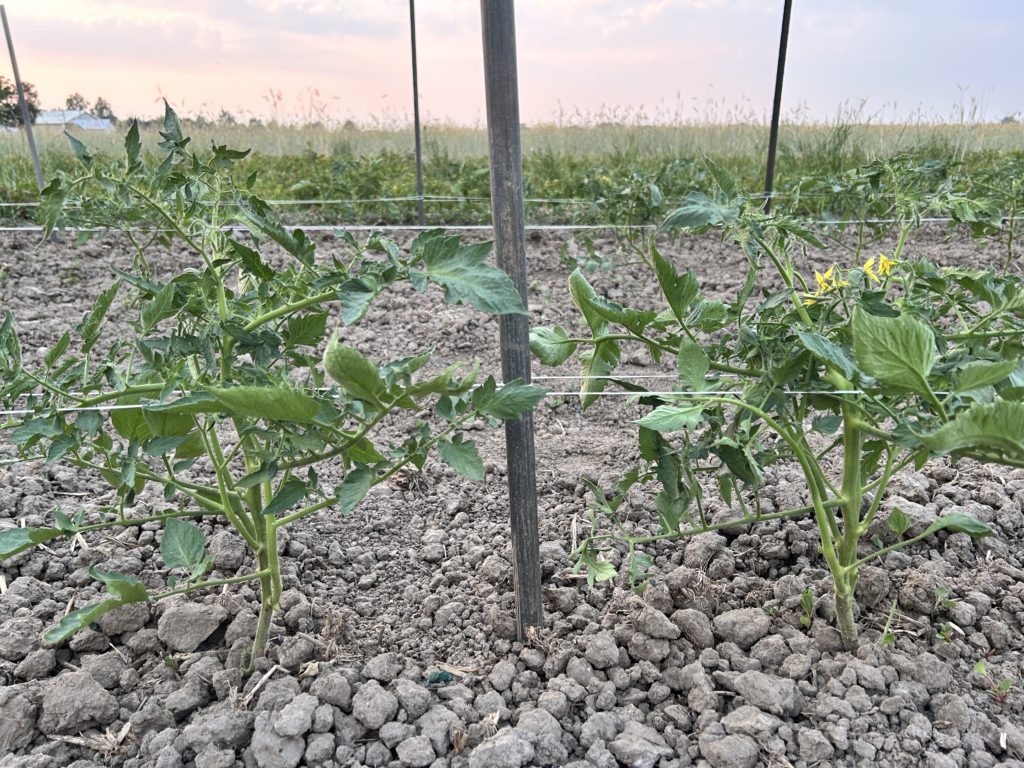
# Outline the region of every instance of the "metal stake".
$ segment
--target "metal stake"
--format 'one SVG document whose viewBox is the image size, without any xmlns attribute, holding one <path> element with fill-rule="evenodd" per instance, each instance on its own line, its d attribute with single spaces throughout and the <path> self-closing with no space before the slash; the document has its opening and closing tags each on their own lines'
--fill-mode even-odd
<svg viewBox="0 0 1024 768">
<path fill-rule="evenodd" d="M 409 0 L 411 41 L 412 79 L 414 120 L 417 205 L 418 224 L 422 226 L 425 222 L 424 213 L 424 199 L 421 136 L 418 83 L 418 71 L 416 37 L 415 8 L 415 0 Z"/>
<path fill-rule="evenodd" d="M 0 4 L 0 17 L 2 21 L 17 91 L 20 111 L 25 129 L 38 186 L 40 191 L 46 186 L 33 134 L 32 124 L 16 59 L 11 33 L 4 6 Z"/>
<path fill-rule="evenodd" d="M 492 213 L 498 265 L 508 273 L 516 284 L 525 306 L 527 302 L 525 230 L 514 11 L 513 0 L 480 0 L 481 11 L 491 183 Z M 532 629 L 543 623 L 533 428 L 532 413 L 505 423 L 510 515 L 514 555 L 514 574 L 517 630 L 520 641 L 528 638 Z M 530 383 L 529 321 L 526 315 L 502 315 L 499 324 L 503 380 L 507 382 L 516 379 Z"/>
<path fill-rule="evenodd" d="M 784 9 L 779 48 L 772 117 L 769 141 L 765 187 L 764 208 L 766 213 L 770 212 L 771 208 L 780 117 L 782 93 L 792 5 L 792 0 L 784 0 Z"/>
</svg>

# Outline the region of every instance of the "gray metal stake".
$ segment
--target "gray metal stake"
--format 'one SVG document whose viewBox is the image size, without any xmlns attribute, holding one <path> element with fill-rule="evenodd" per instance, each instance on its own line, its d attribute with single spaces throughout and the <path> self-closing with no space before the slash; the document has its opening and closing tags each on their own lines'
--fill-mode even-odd
<svg viewBox="0 0 1024 768">
<path fill-rule="evenodd" d="M 419 107 L 418 70 L 416 36 L 415 7 L 415 0 L 409 0 L 411 41 L 412 77 L 414 120 L 417 204 L 418 224 L 422 226 L 425 222 L 424 213 L 424 198 L 420 116 Z"/>
<path fill-rule="evenodd" d="M 773 189 L 776 157 L 779 129 L 782 93 L 792 5 L 792 0 L 784 0 L 784 9 L 779 48 L 776 79 L 773 103 L 773 110 L 769 141 L 765 187 L 764 209 L 766 213 L 770 212 Z"/>
<path fill-rule="evenodd" d="M 527 301 L 527 282 L 524 209 L 514 10 L 513 0 L 480 0 L 481 11 L 491 183 L 492 213 L 498 265 L 512 277 L 525 305 Z M 514 556 L 514 572 L 517 630 L 520 641 L 528 638 L 532 629 L 543 624 L 533 425 L 532 413 L 506 423 L 506 443 L 510 516 Z M 503 380 L 530 382 L 529 320 L 526 315 L 502 315 L 499 324 Z"/>
<path fill-rule="evenodd" d="M 46 186 L 33 134 L 32 124 L 16 59 L 11 33 L 4 6 L 0 4 L 0 16 L 3 26 L 19 100 L 19 106 L 25 129 L 38 186 L 40 191 Z"/>
</svg>

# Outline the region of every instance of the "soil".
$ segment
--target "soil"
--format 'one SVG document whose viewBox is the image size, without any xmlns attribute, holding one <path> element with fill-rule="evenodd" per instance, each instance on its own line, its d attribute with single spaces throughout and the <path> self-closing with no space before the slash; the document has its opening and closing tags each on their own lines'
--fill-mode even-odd
<svg viewBox="0 0 1024 768">
<path fill-rule="evenodd" d="M 86 572 L 90 564 L 133 573 L 154 586 L 165 582 L 155 525 L 39 548 L 0 565 L 0 767 L 109 766 L 139 767 L 452 766 L 499 768 L 532 765 L 751 768 L 755 766 L 1024 766 L 1024 472 L 941 461 L 897 478 L 888 501 L 920 520 L 957 506 L 990 524 L 996 535 L 982 540 L 944 533 L 864 569 L 858 592 L 861 648 L 847 653 L 832 623 L 829 583 L 812 520 L 772 521 L 655 546 L 651 584 L 640 597 L 623 578 L 593 586 L 572 571 L 568 553 L 589 519 L 584 474 L 610 487 L 635 461 L 634 406 L 609 396 L 582 414 L 576 397 L 565 395 L 546 399 L 535 414 L 545 625 L 524 644 L 516 640 L 502 434 L 482 427 L 475 433 L 488 467 L 484 483 L 472 484 L 436 461 L 373 492 L 350 518 L 324 512 L 289 529 L 282 542 L 286 588 L 269 655 L 247 681 L 237 669 L 255 621 L 257 594 L 247 586 L 116 612 L 57 648 L 42 646 L 39 633 L 69 607 L 94 601 L 100 593 Z M 0 251 L 0 307 L 14 313 L 27 359 L 39 354 L 80 318 L 109 280 L 111 267 L 130 267 L 126 244 L 113 237 L 79 245 L 8 238 Z M 402 287 L 383 296 L 363 325 L 345 331 L 346 338 L 371 357 L 394 359 L 434 344 L 438 361 L 481 359 L 483 371 L 499 371 L 497 320 Z M 33 462 L 0 464 L 0 527 L 47 522 L 53 508 L 94 510 L 112 498 L 101 480 L 64 467 Z M 528 238 L 532 323 L 579 327 L 565 288 L 564 238 L 537 235 Z M 679 267 L 693 268 L 710 294 L 728 296 L 741 282 L 744 264 L 734 248 L 707 237 L 662 245 Z M 906 255 L 948 264 L 1000 264 L 999 251 L 925 227 L 915 234 Z M 656 306 L 656 287 L 641 268 L 626 266 L 592 273 L 594 285 L 611 297 Z M 252 563 L 240 540 L 224 527 L 204 522 L 218 577 L 245 571 Z M 768 511 L 800 505 L 801 475 L 791 467 L 773 467 L 763 503 Z M 638 493 L 629 499 L 624 518 L 636 531 L 655 529 L 650 500 Z M 153 258 L 155 271 L 170 273 L 190 260 L 175 250 Z M 810 628 L 801 623 L 800 595 L 808 586 L 818 598 Z M 660 372 L 641 355 L 625 351 L 627 370 L 641 375 Z M 597 252 L 622 263 L 630 257 L 613 239 L 596 240 Z M 820 267 L 853 258 L 838 244 L 807 265 Z M 161 499 L 143 494 L 134 511 L 144 513 Z M 572 391 L 574 381 L 546 380 L 554 391 Z M 890 617 L 894 643 L 878 643 Z M 1005 679 L 1012 686 L 1004 697 L 994 689 Z M 321 255 L 343 247 L 325 239 Z M 0 442 L 0 462 L 15 455 Z M 587 255 L 573 243 L 567 254 Z"/>
</svg>

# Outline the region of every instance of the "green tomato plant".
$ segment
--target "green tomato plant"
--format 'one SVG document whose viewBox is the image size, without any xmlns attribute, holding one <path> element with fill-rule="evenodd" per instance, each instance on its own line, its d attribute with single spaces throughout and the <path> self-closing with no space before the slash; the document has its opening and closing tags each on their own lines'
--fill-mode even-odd
<svg viewBox="0 0 1024 768">
<path fill-rule="evenodd" d="M 44 641 L 58 643 L 117 607 L 242 582 L 258 582 L 261 605 L 249 666 L 265 652 L 271 621 L 283 591 L 277 532 L 321 510 L 350 514 L 371 489 L 407 466 L 422 468 L 432 448 L 460 474 L 481 481 L 485 471 L 477 446 L 463 434 L 468 422 L 516 419 L 536 405 L 545 390 L 513 382 L 501 386 L 455 364 L 426 373 L 431 352 L 378 364 L 345 342 L 344 329 L 328 337 L 330 325 L 356 325 L 387 286 L 406 280 L 418 291 L 440 286 L 448 303 L 469 305 L 489 313 L 524 313 L 524 305 L 510 277 L 486 263 L 491 244 L 466 245 L 438 230 L 422 233 L 404 254 L 395 243 L 375 234 L 362 246 L 345 234 L 352 256 L 317 259 L 315 244 L 301 231 L 282 228 L 267 205 L 252 194 L 253 176 L 237 183 L 232 168 L 246 153 L 215 145 L 207 151 L 192 151 L 174 112 L 167 107 L 157 163 L 144 162 L 137 123 L 127 132 L 124 160 L 104 165 L 72 138 L 82 170 L 55 179 L 43 192 L 42 217 L 45 233 L 71 225 L 123 231 L 136 250 L 131 271 L 113 270 L 112 282 L 78 324 L 45 352 L 41 365 L 30 366 L 22 356 L 13 318 L 7 311 L 0 322 L 0 401 L 9 415 L 0 425 L 22 458 L 58 462 L 95 473 L 116 490 L 116 503 L 90 516 L 54 510 L 52 526 L 0 529 L 0 560 L 61 537 L 155 522 L 163 524 L 160 552 L 170 576 L 158 589 L 131 575 L 91 568 L 109 595 L 69 613 L 44 633 Z M 197 518 L 226 520 L 252 551 L 256 568 L 240 575 L 211 579 L 212 562 Z M 195 261 L 168 279 L 156 279 L 150 267 L 152 243 L 184 242 Z M 151 515 L 132 514 L 132 504 L 147 487 L 163 495 L 164 509 Z M 374 436 L 404 413 L 410 426 L 402 442 L 386 444 Z M 112 329 L 107 315 L 120 295 L 135 318 Z M 273 264 L 259 249 L 275 242 L 284 252 Z"/>
<path fill-rule="evenodd" d="M 649 241 L 646 260 L 660 287 L 665 305 L 654 308 L 628 307 L 599 294 L 578 270 L 569 279 L 570 293 L 588 332 L 573 336 L 562 327 L 533 329 L 530 348 L 545 365 L 561 365 L 576 353 L 581 365 L 581 397 L 585 408 L 611 383 L 635 393 L 636 402 L 650 410 L 638 420 L 640 462 L 609 494 L 596 487 L 590 533 L 576 549 L 577 568 L 587 568 L 592 582 L 615 577 L 617 571 L 601 551 L 625 543 L 634 585 L 652 559 L 641 550 L 652 542 L 775 519 L 813 516 L 820 536 L 820 550 L 832 575 L 837 624 L 847 646 L 856 647 L 855 594 L 860 567 L 944 530 L 982 537 L 991 533 L 986 524 L 957 511 L 920 526 L 895 507 L 881 528 L 875 524 L 892 477 L 906 466 L 921 468 L 934 457 L 947 455 L 1024 468 L 1024 286 L 1019 278 L 973 268 L 944 267 L 909 259 L 905 252 L 915 219 L 910 205 L 894 250 L 847 266 L 836 264 L 807 280 L 794 261 L 821 246 L 816 236 L 791 217 L 764 215 L 759 206 L 733 194 L 693 195 L 666 220 L 664 228 L 700 233 L 717 229 L 745 254 L 748 270 L 733 301 L 704 298 L 694 273 L 680 273 Z M 672 394 L 656 393 L 616 374 L 624 343 L 645 347 L 653 361 L 673 360 L 678 378 Z M 762 511 L 766 467 L 783 462 L 800 467 L 806 483 L 806 507 Z M 655 481 L 658 532 L 640 536 L 624 525 L 619 511 L 633 485 Z M 740 507 L 741 516 L 713 522 L 706 515 L 704 478 L 713 478 L 722 503 Z M 884 533 L 889 543 L 873 544 L 868 530 Z"/>
</svg>

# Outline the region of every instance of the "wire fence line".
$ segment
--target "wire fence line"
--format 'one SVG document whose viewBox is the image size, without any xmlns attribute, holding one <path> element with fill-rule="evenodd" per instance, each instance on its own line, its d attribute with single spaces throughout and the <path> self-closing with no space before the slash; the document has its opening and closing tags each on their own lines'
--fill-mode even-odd
<svg viewBox="0 0 1024 768">
<path fill-rule="evenodd" d="M 305 232 L 382 232 L 427 231 L 437 229 L 452 231 L 493 231 L 493 224 L 465 225 L 440 224 L 430 225 L 366 225 L 342 224 L 288 224 L 282 226 L 291 230 L 301 229 Z M 661 225 L 647 224 L 600 223 L 596 224 L 527 224 L 525 230 L 530 231 L 602 231 L 659 229 Z M 893 218 L 870 218 L 866 219 L 825 219 L 804 221 L 808 225 L 825 227 L 867 225 L 896 225 L 904 220 Z M 172 233 L 171 229 L 151 228 L 131 228 L 123 230 L 101 227 L 67 227 L 58 231 L 101 233 L 115 231 L 123 231 L 135 234 L 149 234 Z M 0 233 L 42 233 L 44 228 L 38 225 L 0 226 Z M 922 217 L 917 219 L 918 223 L 952 223 L 958 220 L 951 217 Z M 251 231 L 247 225 L 229 225 L 220 228 L 224 231 Z"/>
</svg>

